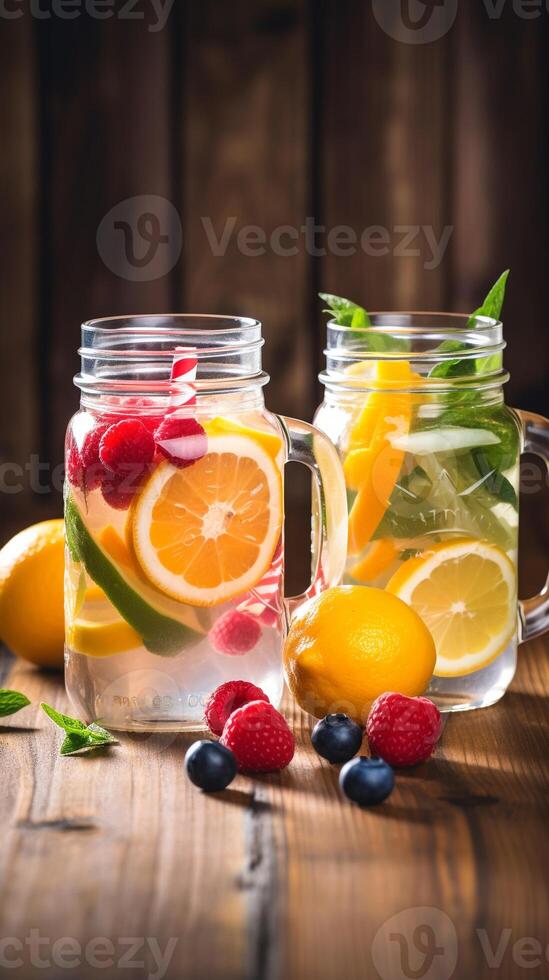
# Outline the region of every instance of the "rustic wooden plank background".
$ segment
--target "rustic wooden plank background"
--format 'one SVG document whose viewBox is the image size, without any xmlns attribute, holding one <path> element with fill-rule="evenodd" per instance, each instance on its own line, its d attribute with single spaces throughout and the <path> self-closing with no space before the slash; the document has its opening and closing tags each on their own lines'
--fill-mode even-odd
<svg viewBox="0 0 549 980">
<path fill-rule="evenodd" d="M 316 294 L 320 287 L 357 296 L 371 308 L 471 309 L 502 268 L 513 267 L 505 318 L 512 376 L 508 402 L 546 414 L 547 337 L 546 324 L 548 122 L 547 91 L 548 16 L 526 20 L 505 4 L 500 17 L 489 17 L 485 4 L 460 4 L 454 27 L 432 44 L 397 43 L 381 29 L 367 0 L 196 0 L 176 3 L 160 31 L 151 5 L 142 4 L 143 19 L 59 18 L 50 0 L 43 0 L 39 18 L 0 19 L 3 149 L 1 160 L 4 258 L 0 266 L 0 442 L 2 486 L 19 482 L 19 492 L 2 493 L 2 539 L 26 523 L 60 513 L 60 466 L 65 425 L 78 403 L 73 383 L 81 319 L 104 314 L 189 310 L 256 315 L 264 321 L 266 366 L 273 376 L 267 398 L 271 409 L 310 419 L 321 394 L 316 381 L 326 331 Z M 103 218 L 122 201 L 134 222 L 150 208 L 151 196 L 173 204 L 181 233 L 170 268 L 151 278 L 128 279 L 122 234 L 110 239 L 111 259 L 105 264 L 95 240 Z M 379 225 L 390 238 L 388 254 L 337 254 L 326 238 L 343 224 L 356 233 Z M 250 225 L 267 235 L 287 225 L 298 230 L 296 254 L 286 255 L 268 245 L 263 254 L 246 254 L 236 235 Z M 409 245 L 419 254 L 401 256 L 402 226 L 428 226 L 438 240 L 447 228 L 450 238 L 442 262 L 429 269 L 432 252 L 423 233 Z M 307 512 L 307 479 L 296 469 L 289 481 L 289 507 L 297 524 Z M 540 493 L 529 496 L 523 526 L 541 528 L 547 544 L 549 531 Z M 13 477 L 12 463 L 25 467 L 32 459 L 48 465 L 51 475 Z M 305 537 L 289 571 L 294 590 L 305 576 Z M 216 238 L 235 225 L 224 255 L 214 254 L 204 222 Z M 541 565 L 521 569 L 526 592 L 540 585 Z M 301 230 L 308 219 L 325 229 L 309 248 Z M 134 249 L 142 256 L 148 243 L 136 235 Z M 294 244 L 282 236 L 282 249 Z"/>
<path fill-rule="evenodd" d="M 154 937 L 163 952 L 170 940 L 176 941 L 164 976 L 169 980 L 336 980 L 400 980 L 429 977 L 439 980 L 547 978 L 548 773 L 547 746 L 549 655 L 546 644 L 538 640 L 521 648 L 518 675 L 503 702 L 493 708 L 449 718 L 434 759 L 398 776 L 395 792 L 383 806 L 364 812 L 343 799 L 337 785 L 338 769 L 321 760 L 310 746 L 310 720 L 289 703 L 285 706 L 299 742 L 296 757 L 285 773 L 255 778 L 239 776 L 226 792 L 207 797 L 186 781 L 181 760 L 192 736 L 122 736 L 120 746 L 96 757 L 62 758 L 57 753 L 62 737 L 37 706 L 42 699 L 64 711 L 67 702 L 61 680 L 4 659 L 2 683 L 26 692 L 34 704 L 0 726 L 0 757 L 2 761 L 0 876 L 0 935 L 25 942 L 33 927 L 45 942 L 39 951 L 43 966 L 32 965 L 30 945 L 5 950 L 8 959 L 21 958 L 24 980 L 58 980 L 60 975 L 110 979 L 120 975 L 119 959 L 128 949 L 123 937 Z M 444 951 L 434 956 L 433 973 L 412 933 L 422 916 L 391 924 L 391 917 L 405 909 L 435 908 L 435 938 Z M 101 969 L 70 948 L 62 970 L 55 941 L 69 936 L 84 949 L 89 940 L 103 937 L 112 942 L 113 966 Z M 156 976 L 153 960 L 141 948 L 139 976 Z M 399 955 L 394 933 L 407 936 L 409 965 Z M 374 958 L 377 931 L 381 930 L 382 958 Z M 529 936 L 535 945 L 519 946 Z"/>
</svg>

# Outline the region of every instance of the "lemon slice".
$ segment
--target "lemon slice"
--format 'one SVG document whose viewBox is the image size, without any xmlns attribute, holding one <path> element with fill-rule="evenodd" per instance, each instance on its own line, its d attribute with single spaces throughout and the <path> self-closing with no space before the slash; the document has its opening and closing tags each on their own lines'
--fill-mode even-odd
<svg viewBox="0 0 549 980">
<path fill-rule="evenodd" d="M 203 423 L 206 432 L 208 436 L 233 434 L 240 435 L 255 441 L 275 460 L 283 446 L 282 438 L 271 430 L 254 428 L 242 424 L 231 419 L 219 416 Z"/>
<path fill-rule="evenodd" d="M 75 652 L 94 657 L 106 657 L 142 647 L 142 639 L 136 631 L 120 617 L 116 616 L 116 611 L 104 603 L 96 609 L 91 608 L 83 615 L 78 617 L 71 623 L 67 624 L 66 635 L 66 641 L 69 647 Z"/>
<path fill-rule="evenodd" d="M 434 638 L 437 651 L 435 676 L 456 677 L 471 673 L 485 667 L 503 651 L 516 630 L 516 570 L 506 554 L 494 545 L 476 539 L 463 538 L 434 545 L 422 554 L 405 562 L 389 581 L 387 588 L 414 608 L 425 622 Z"/>
<path fill-rule="evenodd" d="M 281 472 L 272 455 L 253 437 L 239 433 L 214 434 L 210 431 L 208 438 L 208 454 L 183 470 L 165 462 L 160 465 L 143 488 L 132 510 L 132 531 L 135 554 L 145 574 L 164 593 L 182 602 L 197 606 L 212 606 L 225 602 L 254 587 L 269 568 L 280 537 L 282 521 L 282 485 Z"/>
</svg>

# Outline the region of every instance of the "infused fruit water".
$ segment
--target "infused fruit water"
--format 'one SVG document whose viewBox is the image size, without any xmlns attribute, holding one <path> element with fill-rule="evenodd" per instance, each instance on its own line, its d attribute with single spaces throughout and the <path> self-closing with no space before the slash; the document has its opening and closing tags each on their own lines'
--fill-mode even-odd
<svg viewBox="0 0 549 980">
<path fill-rule="evenodd" d="M 81 408 L 69 425 L 66 443 L 65 519 L 66 535 L 66 687 L 79 716 L 113 729 L 178 731 L 204 728 L 204 707 L 211 693 L 224 682 L 236 680 L 256 685 L 276 707 L 283 690 L 282 646 L 289 614 L 311 595 L 341 581 L 346 557 L 346 501 L 344 479 L 337 453 L 327 437 L 308 423 L 273 415 L 265 409 L 263 389 L 270 379 L 262 370 L 262 324 L 250 318 L 178 314 L 106 318 L 82 324 L 81 371 L 74 380 L 81 393 Z M 312 471 L 314 524 L 311 584 L 303 595 L 284 600 L 283 473 L 287 461 L 301 462 Z"/>
<path fill-rule="evenodd" d="M 67 676 L 70 692 L 84 714 L 91 712 L 113 728 L 166 727 L 201 727 L 205 701 L 212 690 L 224 681 L 244 677 L 262 688 L 275 705 L 281 697 L 280 644 L 283 627 L 282 596 L 282 467 L 285 447 L 277 420 L 260 411 L 231 414 L 231 418 L 171 414 L 167 419 L 155 415 L 155 405 L 119 407 L 127 414 L 79 412 L 68 432 L 66 507 L 67 549 L 66 594 Z"/>
<path fill-rule="evenodd" d="M 445 335 L 437 324 L 417 314 L 421 329 L 407 329 L 411 315 L 392 315 L 398 326 L 385 331 L 355 331 L 329 324 L 328 369 L 322 377 L 328 389 L 315 421 L 337 445 L 346 478 L 349 519 L 349 532 L 345 582 L 386 588 L 413 606 L 431 630 L 437 649 L 437 663 L 428 694 L 445 710 L 458 710 L 490 703 L 502 696 L 514 673 L 516 662 L 517 624 L 516 563 L 517 559 L 519 426 L 515 414 L 503 405 L 500 345 L 481 356 L 490 336 L 502 326 L 481 321 L 475 328 L 454 330 Z"/>
</svg>

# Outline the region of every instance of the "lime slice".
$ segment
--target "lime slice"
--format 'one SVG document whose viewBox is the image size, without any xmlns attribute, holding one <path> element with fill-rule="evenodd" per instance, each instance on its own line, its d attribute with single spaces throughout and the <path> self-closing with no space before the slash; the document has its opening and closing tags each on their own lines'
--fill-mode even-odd
<svg viewBox="0 0 549 980">
<path fill-rule="evenodd" d="M 142 639 L 143 645 L 151 652 L 159 655 L 172 656 L 200 640 L 202 632 L 196 619 L 196 626 L 192 627 L 166 615 L 148 601 L 152 588 L 146 600 L 143 596 L 144 589 L 138 579 L 129 568 L 118 565 L 94 539 L 86 527 L 84 520 L 73 498 L 69 495 L 65 509 L 65 521 L 69 550 L 83 563 L 90 578 L 100 587 L 123 618 Z"/>
</svg>

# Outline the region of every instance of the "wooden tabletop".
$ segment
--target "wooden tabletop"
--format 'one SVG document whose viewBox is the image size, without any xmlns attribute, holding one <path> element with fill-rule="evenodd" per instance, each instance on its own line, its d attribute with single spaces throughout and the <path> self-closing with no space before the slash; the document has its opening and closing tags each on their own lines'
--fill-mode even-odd
<svg viewBox="0 0 549 980">
<path fill-rule="evenodd" d="M 539 640 L 521 648 L 519 669 L 511 690 L 497 707 L 449 718 L 437 754 L 428 764 L 398 775 L 395 792 L 383 806 L 363 811 L 341 797 L 336 770 L 311 750 L 309 720 L 287 700 L 286 709 L 298 737 L 298 754 L 285 773 L 259 778 L 238 777 L 225 793 L 207 797 L 187 782 L 182 761 L 190 736 L 121 736 L 121 746 L 86 757 L 60 758 L 61 735 L 37 707 L 42 699 L 65 711 L 67 704 L 61 677 L 47 675 L 4 656 L 0 685 L 24 691 L 34 704 L 1 724 L 0 735 L 1 792 L 0 797 L 0 959 L 15 978 L 167 977 L 179 980 L 354 980 L 416 978 L 466 980 L 548 977 L 548 780 L 547 751 L 549 672 L 549 645 Z"/>
</svg>

